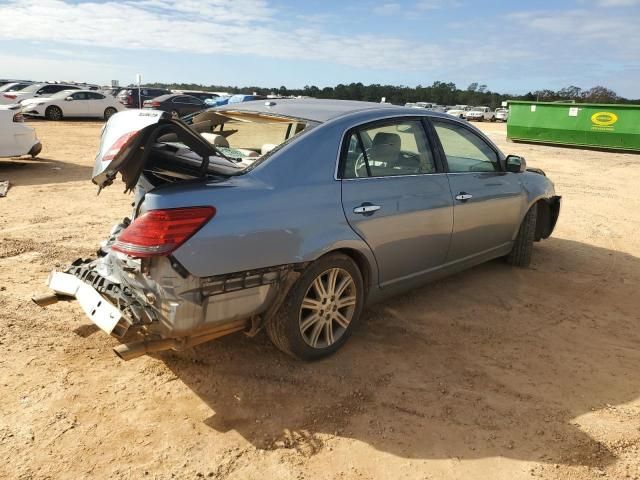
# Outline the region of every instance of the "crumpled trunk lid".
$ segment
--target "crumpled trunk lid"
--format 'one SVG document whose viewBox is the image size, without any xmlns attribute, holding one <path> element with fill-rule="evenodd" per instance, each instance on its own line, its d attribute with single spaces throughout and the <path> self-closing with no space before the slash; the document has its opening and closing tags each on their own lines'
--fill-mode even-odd
<svg viewBox="0 0 640 480">
<path fill-rule="evenodd" d="M 113 115 L 103 128 L 100 145 L 95 160 L 92 175 L 92 181 L 102 189 L 112 183 L 118 172 L 141 157 L 140 147 L 147 133 L 155 127 L 162 118 L 165 112 L 150 110 L 127 110 Z"/>
<path fill-rule="evenodd" d="M 119 171 L 126 186 L 125 191 L 133 191 L 144 169 L 154 162 L 154 156 L 165 165 L 181 166 L 189 172 L 192 179 L 194 175 L 201 177 L 211 174 L 228 176 L 240 173 L 245 168 L 225 157 L 212 145 L 183 122 L 173 119 L 165 112 L 145 109 L 120 112 L 112 116 L 103 129 L 100 147 L 95 160 L 92 181 L 102 189 L 112 183 Z"/>
</svg>

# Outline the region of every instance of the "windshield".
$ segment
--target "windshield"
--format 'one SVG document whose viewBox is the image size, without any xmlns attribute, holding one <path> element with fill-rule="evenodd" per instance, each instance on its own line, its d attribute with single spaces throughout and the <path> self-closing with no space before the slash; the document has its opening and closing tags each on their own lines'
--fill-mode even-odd
<svg viewBox="0 0 640 480">
<path fill-rule="evenodd" d="M 484 111 L 484 107 L 473 107 L 471 111 L 479 112 L 483 112 Z"/>
<path fill-rule="evenodd" d="M 44 86 L 44 84 L 33 84 L 23 89 L 22 92 L 33 93 L 37 92 L 40 88 Z"/>
<path fill-rule="evenodd" d="M 22 84 L 16 83 L 9 83 L 0 87 L 0 92 L 5 92 L 18 91 L 22 89 L 23 88 Z"/>
</svg>

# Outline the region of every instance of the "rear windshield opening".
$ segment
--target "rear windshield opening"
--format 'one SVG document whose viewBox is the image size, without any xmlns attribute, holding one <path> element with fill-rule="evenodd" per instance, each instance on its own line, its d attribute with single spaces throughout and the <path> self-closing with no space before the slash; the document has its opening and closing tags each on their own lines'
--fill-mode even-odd
<svg viewBox="0 0 640 480">
<path fill-rule="evenodd" d="M 191 119 L 192 123 L 191 128 L 200 134 L 205 140 L 213 145 L 224 155 L 239 162 L 246 167 L 253 166 L 296 136 L 310 127 L 310 123 L 299 119 L 286 118 L 246 112 L 228 111 L 214 111 L 210 110 L 196 115 Z"/>
</svg>

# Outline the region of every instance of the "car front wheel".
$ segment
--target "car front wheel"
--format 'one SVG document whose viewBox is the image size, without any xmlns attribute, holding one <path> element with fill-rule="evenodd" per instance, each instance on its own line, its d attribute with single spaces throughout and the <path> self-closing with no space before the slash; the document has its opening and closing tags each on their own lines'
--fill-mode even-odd
<svg viewBox="0 0 640 480">
<path fill-rule="evenodd" d="M 60 120 L 64 117 L 63 116 L 62 110 L 58 107 L 54 105 L 55 106 L 49 106 L 45 111 L 45 117 L 49 120 Z"/>
<path fill-rule="evenodd" d="M 362 276 L 355 262 L 347 255 L 335 253 L 320 258 L 305 270 L 292 288 L 278 312 L 266 326 L 267 333 L 274 345 L 284 352 L 305 360 L 316 360 L 327 356 L 335 352 L 346 342 L 359 318 L 364 304 L 364 289 Z"/>
<path fill-rule="evenodd" d="M 531 260 L 536 228 L 538 207 L 537 204 L 532 206 L 525 216 L 521 224 L 511 252 L 506 256 L 506 262 L 512 265 L 522 267 L 529 267 Z"/>
</svg>

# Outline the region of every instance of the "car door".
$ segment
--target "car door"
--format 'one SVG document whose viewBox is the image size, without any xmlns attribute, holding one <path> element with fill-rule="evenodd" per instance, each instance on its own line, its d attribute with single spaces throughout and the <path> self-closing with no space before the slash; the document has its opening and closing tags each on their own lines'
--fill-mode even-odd
<svg viewBox="0 0 640 480">
<path fill-rule="evenodd" d="M 454 228 L 447 262 L 454 262 L 504 249 L 509 245 L 518 226 L 520 214 L 525 197 L 520 175 L 503 171 L 498 151 L 470 127 L 460 123 L 441 119 L 432 119 L 432 123 L 438 142 L 439 153 L 447 164 L 449 184 L 454 198 Z"/>
<path fill-rule="evenodd" d="M 345 136 L 345 144 L 342 149 L 339 173 L 342 184 L 342 204 L 347 220 L 356 233 L 369 245 L 375 256 L 379 273 L 379 285 L 383 288 L 406 280 L 417 279 L 437 268 L 445 262 L 453 225 L 452 206 L 453 202 L 446 175 L 437 167 L 430 142 L 423 124 L 419 118 L 411 117 L 367 124 L 348 131 Z"/>
<path fill-rule="evenodd" d="M 195 97 L 189 96 L 183 96 L 184 104 L 182 112 L 182 115 L 193 113 L 201 110 L 205 108 L 204 102 L 200 99 Z"/>
<path fill-rule="evenodd" d="M 74 100 L 64 100 L 62 105 L 63 115 L 70 117 L 82 117 L 87 116 L 88 110 L 88 97 L 86 92 L 78 92 L 74 93 L 70 93 L 67 98 L 71 98 Z"/>
<path fill-rule="evenodd" d="M 87 92 L 87 99 L 86 103 L 87 107 L 86 112 L 86 116 L 93 117 L 100 117 L 100 118 L 104 116 L 104 111 L 108 105 L 106 99 L 105 95 L 95 92 Z"/>
</svg>

